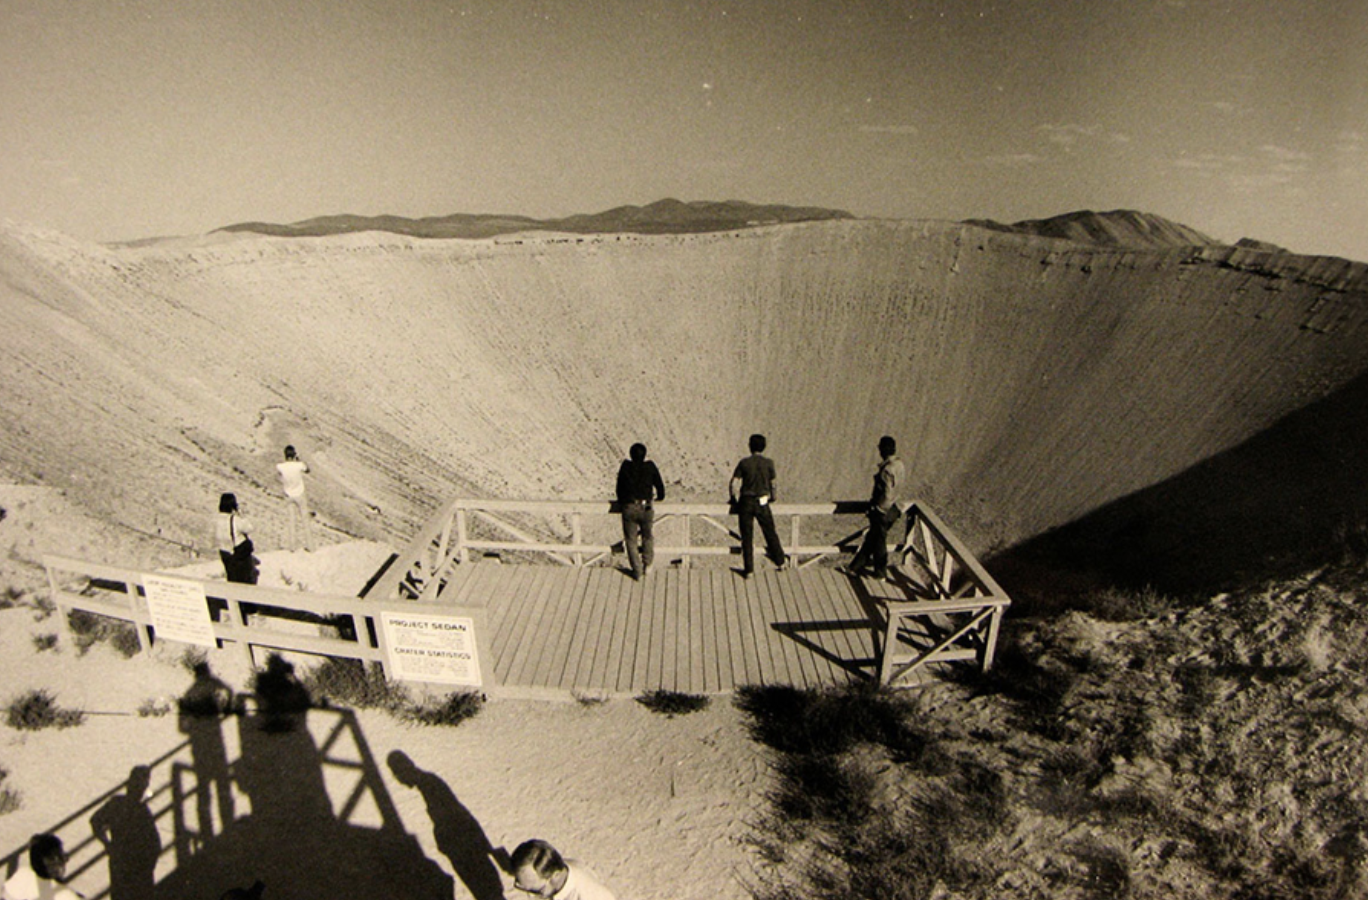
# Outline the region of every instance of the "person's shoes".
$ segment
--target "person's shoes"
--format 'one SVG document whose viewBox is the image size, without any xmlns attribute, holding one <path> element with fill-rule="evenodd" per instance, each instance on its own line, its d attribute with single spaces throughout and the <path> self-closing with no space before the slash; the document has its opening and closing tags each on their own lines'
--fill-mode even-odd
<svg viewBox="0 0 1368 900">
<path fill-rule="evenodd" d="M 859 577 L 859 572 L 853 567 L 846 564 L 840 564 L 835 567 L 835 571 L 841 574 L 852 577 Z"/>
<path fill-rule="evenodd" d="M 745 580 L 749 580 L 752 576 L 752 571 L 741 569 L 743 570 L 738 570 L 738 574 Z"/>
<path fill-rule="evenodd" d="M 789 566 L 789 559 L 790 558 L 786 557 L 776 564 L 776 570 L 781 572 L 786 570 Z"/>
</svg>

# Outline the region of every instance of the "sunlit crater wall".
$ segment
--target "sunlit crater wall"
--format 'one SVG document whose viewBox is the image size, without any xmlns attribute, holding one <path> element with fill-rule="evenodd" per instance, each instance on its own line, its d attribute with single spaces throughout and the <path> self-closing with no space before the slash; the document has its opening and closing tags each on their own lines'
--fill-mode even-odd
<svg viewBox="0 0 1368 900">
<path fill-rule="evenodd" d="M 223 446 L 195 462 L 201 473 L 232 458 L 269 493 L 274 447 L 250 445 L 250 425 L 270 406 L 295 417 L 329 448 L 338 471 L 403 533 L 440 499 L 469 492 L 515 497 L 607 497 L 618 461 L 634 439 L 648 442 L 676 496 L 723 498 L 727 478 L 751 431 L 766 432 L 780 470 L 781 500 L 864 497 L 880 434 L 898 436 L 912 491 L 938 506 L 980 549 L 1029 536 L 1177 472 L 1260 431 L 1368 369 L 1362 266 L 1236 250 L 1106 251 L 946 223 L 846 221 L 682 237 L 524 235 L 480 242 L 424 241 L 374 234 L 318 239 L 238 239 L 198 247 L 66 248 L 59 264 L 41 242 L 25 242 L 55 291 L 91 315 L 164 334 L 140 359 L 179 403 L 175 428 L 210 431 Z"/>
</svg>

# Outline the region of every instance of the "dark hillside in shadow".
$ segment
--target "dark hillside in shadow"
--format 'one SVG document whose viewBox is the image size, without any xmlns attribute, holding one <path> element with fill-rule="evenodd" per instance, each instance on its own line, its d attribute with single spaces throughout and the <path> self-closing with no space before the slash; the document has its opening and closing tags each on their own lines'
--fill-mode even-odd
<svg viewBox="0 0 1368 900">
<path fill-rule="evenodd" d="M 1171 478 L 1106 505 L 1092 513 L 1010 548 L 990 561 L 992 570 L 1029 612 L 1070 605 L 1070 595 L 1087 586 L 1112 585 L 1135 589 L 1150 587 L 1183 597 L 1236 589 L 1294 576 L 1339 557 L 1348 540 L 1368 517 L 1368 483 L 1361 461 L 1368 438 L 1368 376 L 1360 376 L 1332 395 L 1287 416 L 1262 433 Z"/>
</svg>

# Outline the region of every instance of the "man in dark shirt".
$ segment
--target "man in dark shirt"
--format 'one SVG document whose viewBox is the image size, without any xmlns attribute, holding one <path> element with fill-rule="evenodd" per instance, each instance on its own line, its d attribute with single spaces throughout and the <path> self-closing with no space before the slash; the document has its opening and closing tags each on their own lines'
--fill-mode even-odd
<svg viewBox="0 0 1368 900">
<path fill-rule="evenodd" d="M 646 574 L 653 561 L 653 501 L 664 500 L 665 490 L 661 476 L 654 462 L 646 459 L 647 449 L 643 443 L 634 443 L 629 450 L 629 458 L 621 463 L 617 476 L 616 495 L 621 511 L 624 540 L 633 578 L 638 580 Z"/>
<path fill-rule="evenodd" d="M 753 525 L 758 520 L 766 541 L 766 554 L 780 571 L 785 570 L 788 560 L 777 535 L 770 505 L 775 495 L 776 470 L 773 461 L 762 455 L 766 445 L 765 436 L 754 433 L 749 439 L 750 455 L 738 463 L 729 484 L 731 502 L 736 507 L 742 544 L 743 563 L 742 576 L 748 579 L 754 572 Z"/>
</svg>

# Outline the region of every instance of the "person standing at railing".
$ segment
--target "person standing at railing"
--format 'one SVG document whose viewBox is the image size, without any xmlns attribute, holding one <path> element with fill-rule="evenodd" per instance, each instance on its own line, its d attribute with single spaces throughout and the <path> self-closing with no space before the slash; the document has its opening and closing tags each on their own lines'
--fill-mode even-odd
<svg viewBox="0 0 1368 900">
<path fill-rule="evenodd" d="M 215 539 L 225 571 L 226 581 L 247 584 L 256 584 L 258 577 L 250 522 L 239 514 L 238 501 L 233 493 L 223 493 L 220 498 L 218 515 L 215 521 Z"/>
<path fill-rule="evenodd" d="M 621 461 L 616 482 L 616 497 L 620 507 L 625 547 L 633 578 L 639 580 L 648 572 L 653 560 L 653 502 L 663 501 L 665 494 L 663 481 L 655 463 L 647 458 L 647 446 L 638 442 L 629 447 L 629 459 Z"/>
<path fill-rule="evenodd" d="M 300 548 L 301 534 L 304 551 L 311 552 L 314 548 L 313 527 L 305 487 L 304 475 L 311 472 L 306 462 L 298 458 L 295 447 L 291 445 L 284 448 L 284 461 L 276 465 L 281 478 L 283 491 L 287 499 L 287 541 L 290 551 L 296 551 Z"/>
<path fill-rule="evenodd" d="M 749 437 L 748 445 L 751 455 L 738 462 L 729 484 L 730 499 L 737 511 L 743 558 L 742 576 L 749 579 L 754 571 L 753 525 L 758 521 L 766 541 L 766 554 L 781 572 L 787 567 L 788 558 L 779 540 L 770 506 L 775 497 L 776 467 L 772 460 L 762 454 L 768 444 L 764 435 L 754 434 Z"/>
<path fill-rule="evenodd" d="M 860 547 L 844 571 L 858 576 L 867 568 L 871 568 L 873 577 L 888 580 L 887 535 L 900 516 L 898 501 L 900 487 L 904 479 L 905 469 L 903 462 L 896 455 L 897 447 L 894 437 L 885 435 L 879 440 L 878 449 L 881 460 L 875 472 L 871 497 L 867 514 L 870 524 Z"/>
</svg>

